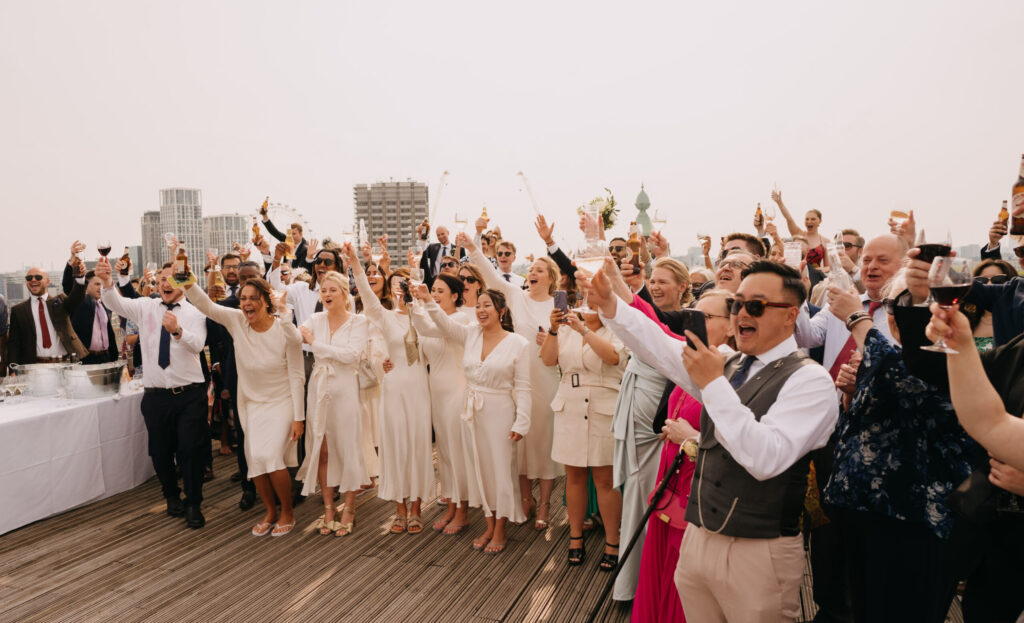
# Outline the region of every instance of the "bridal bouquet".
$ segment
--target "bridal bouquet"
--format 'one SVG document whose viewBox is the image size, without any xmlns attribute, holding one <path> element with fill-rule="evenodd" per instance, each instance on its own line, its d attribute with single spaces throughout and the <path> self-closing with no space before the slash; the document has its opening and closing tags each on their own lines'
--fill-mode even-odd
<svg viewBox="0 0 1024 623">
<path fill-rule="evenodd" d="M 596 206 L 602 218 L 604 231 L 611 229 L 614 225 L 618 214 L 617 204 L 613 194 L 608 188 L 603 188 L 607 193 L 607 197 L 597 197 L 593 199 L 586 205 L 577 208 L 577 213 L 582 215 L 585 207 L 590 206 Z"/>
</svg>

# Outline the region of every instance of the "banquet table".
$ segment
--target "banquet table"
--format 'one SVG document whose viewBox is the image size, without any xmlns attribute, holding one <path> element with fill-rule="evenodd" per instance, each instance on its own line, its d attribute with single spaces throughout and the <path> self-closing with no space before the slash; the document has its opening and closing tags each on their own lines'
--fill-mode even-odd
<svg viewBox="0 0 1024 623">
<path fill-rule="evenodd" d="M 32 522 L 138 486 L 154 474 L 148 454 L 147 435 L 140 407 L 143 393 L 139 392 L 118 398 L 110 397 L 82 400 L 25 397 L 13 402 L 0 402 L 0 535 Z"/>
</svg>

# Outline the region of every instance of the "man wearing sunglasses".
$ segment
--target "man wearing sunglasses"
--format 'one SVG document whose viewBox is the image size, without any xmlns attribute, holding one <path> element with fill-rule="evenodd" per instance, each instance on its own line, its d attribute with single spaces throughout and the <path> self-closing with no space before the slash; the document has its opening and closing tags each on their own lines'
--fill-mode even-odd
<svg viewBox="0 0 1024 623">
<path fill-rule="evenodd" d="M 464 249 L 459 249 L 459 256 L 455 257 L 455 246 L 450 240 L 449 230 L 443 226 L 438 226 L 435 231 L 437 242 L 430 244 L 421 256 L 419 266 L 424 272 L 424 282 L 429 288 L 443 267 L 442 264 L 450 257 L 456 262 L 467 254 Z M 456 275 L 457 267 L 454 272 L 448 274 Z"/>
<path fill-rule="evenodd" d="M 646 316 L 611 294 L 609 280 L 600 271 L 590 283 L 590 304 L 599 308 L 603 320 L 637 357 L 657 369 L 705 406 L 701 418 L 698 455 L 686 515 L 688 526 L 681 544 L 675 582 L 686 616 L 694 621 L 756 620 L 791 620 L 800 614 L 800 587 L 805 559 L 799 524 L 807 482 L 809 452 L 826 444 L 839 418 L 835 388 L 827 372 L 800 352 L 792 333 L 807 292 L 797 271 L 782 264 L 758 260 L 743 270 L 741 282 L 730 305 L 738 354 L 725 347 L 709 350 L 691 331 L 685 336 L 697 346 L 682 345 Z M 765 613 L 765 604 L 780 604 L 777 612 Z"/>
<path fill-rule="evenodd" d="M 74 311 L 85 299 L 85 290 L 83 266 L 78 269 L 75 285 L 69 295 L 49 296 L 47 291 L 50 281 L 47 272 L 35 267 L 28 269 L 25 279 L 31 297 L 11 308 L 8 348 L 9 363 L 22 364 L 62 362 L 70 360 L 72 354 L 80 359 L 86 357 L 89 353 L 74 331 L 70 319 Z"/>
<path fill-rule="evenodd" d="M 522 288 L 525 284 L 525 279 L 520 275 L 512 273 L 512 267 L 516 258 L 516 247 L 511 241 L 503 240 L 497 244 L 496 253 L 496 258 L 498 266 L 498 270 L 504 279 L 517 287 Z"/>
</svg>

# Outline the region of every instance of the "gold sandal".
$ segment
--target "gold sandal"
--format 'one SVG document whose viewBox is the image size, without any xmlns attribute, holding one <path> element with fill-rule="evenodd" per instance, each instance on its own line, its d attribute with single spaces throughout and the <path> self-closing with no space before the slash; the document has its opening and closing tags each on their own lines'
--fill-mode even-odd
<svg viewBox="0 0 1024 623">
<path fill-rule="evenodd" d="M 355 516 L 355 512 L 352 510 L 352 520 L 346 523 L 334 522 L 336 525 L 334 533 L 334 537 L 342 537 L 350 535 L 354 532 Z"/>
<path fill-rule="evenodd" d="M 344 507 L 344 503 L 341 507 L 335 507 L 331 505 L 325 505 L 325 513 L 319 517 L 314 523 L 312 528 L 318 530 L 320 535 L 326 536 L 331 534 L 340 528 L 340 523 L 336 520 L 326 521 L 326 516 L 327 512 L 332 511 L 335 513 L 335 517 Z"/>
</svg>

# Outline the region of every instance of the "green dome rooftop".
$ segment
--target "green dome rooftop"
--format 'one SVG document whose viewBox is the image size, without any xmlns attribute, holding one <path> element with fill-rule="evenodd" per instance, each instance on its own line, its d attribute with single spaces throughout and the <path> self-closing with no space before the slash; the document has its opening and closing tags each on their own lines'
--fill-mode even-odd
<svg viewBox="0 0 1024 623">
<path fill-rule="evenodd" d="M 641 186 L 641 190 L 636 199 L 635 203 L 635 207 L 639 210 L 645 210 L 650 207 L 651 203 L 649 198 L 646 192 L 645 192 L 643 184 Z"/>
</svg>

